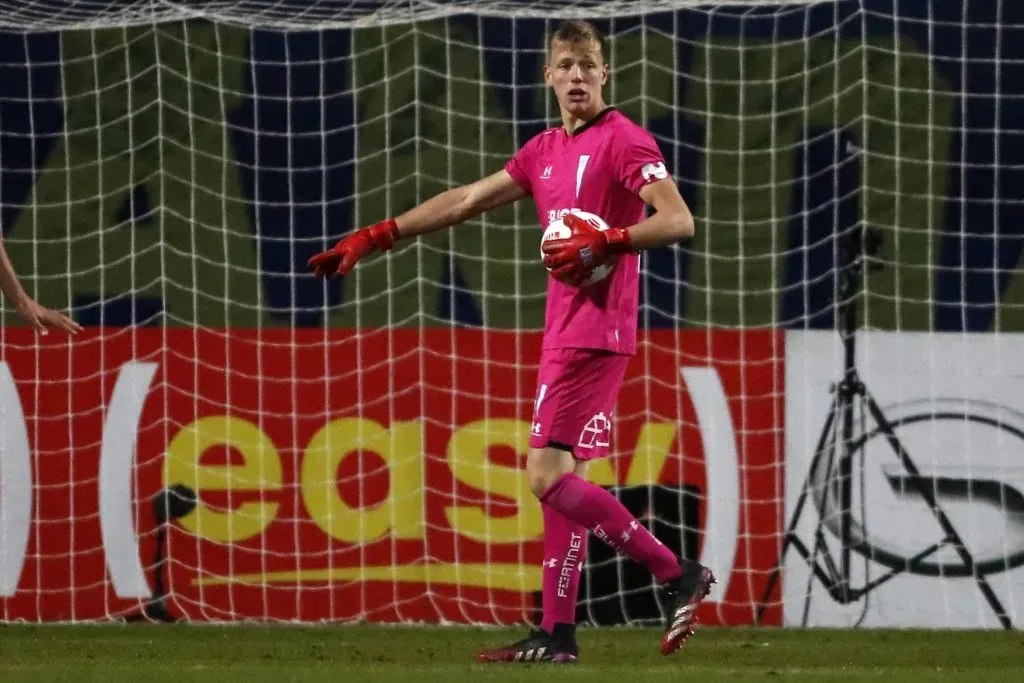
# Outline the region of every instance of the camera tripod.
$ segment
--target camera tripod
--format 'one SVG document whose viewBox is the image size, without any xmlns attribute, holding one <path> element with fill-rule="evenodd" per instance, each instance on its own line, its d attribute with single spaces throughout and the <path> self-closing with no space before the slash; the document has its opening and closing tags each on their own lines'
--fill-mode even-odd
<svg viewBox="0 0 1024 683">
<path fill-rule="evenodd" d="M 886 582 L 903 573 L 970 576 L 1003 628 L 1013 629 L 1010 618 L 987 578 L 987 573 L 1008 569 L 1004 563 L 979 564 L 937 499 L 944 483 L 939 478 L 923 476 L 895 431 L 897 426 L 921 420 L 949 419 L 983 422 L 981 418 L 961 410 L 940 414 L 920 414 L 889 420 L 859 376 L 856 364 L 857 301 L 862 295 L 863 279 L 872 266 L 867 257 L 876 254 L 881 241 L 878 234 L 860 225 L 846 231 L 840 253 L 837 307 L 837 326 L 843 349 L 842 377 L 831 386 L 832 400 L 801 491 L 785 533 L 780 553 L 756 610 L 755 622 L 759 624 L 780 576 L 787 552 L 795 550 L 811 568 L 811 582 L 816 578 L 835 602 L 845 605 L 859 601 Z M 853 488 L 855 460 L 862 469 L 867 440 L 878 437 L 885 441 L 903 471 L 889 481 L 920 496 L 943 533 L 942 539 L 908 558 L 884 551 L 869 542 L 864 514 L 859 522 L 855 521 Z M 880 563 L 888 570 L 874 578 L 866 577 L 862 586 L 852 586 L 854 551 L 868 562 Z M 818 513 L 813 534 L 813 548 L 796 533 L 810 497 Z M 946 547 L 952 548 L 960 562 L 955 573 L 942 572 L 942 566 L 929 559 Z M 807 626 L 812 594 L 808 590 L 803 608 L 802 625 Z M 826 528 L 840 543 L 836 554 L 825 541 Z M 868 418 L 874 423 L 866 430 Z"/>
</svg>

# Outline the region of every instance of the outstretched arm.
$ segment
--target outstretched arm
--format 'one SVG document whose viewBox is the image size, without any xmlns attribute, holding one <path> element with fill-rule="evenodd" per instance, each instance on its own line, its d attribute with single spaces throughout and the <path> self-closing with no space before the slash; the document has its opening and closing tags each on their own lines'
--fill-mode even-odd
<svg viewBox="0 0 1024 683">
<path fill-rule="evenodd" d="M 463 222 L 493 208 L 508 204 L 526 196 L 526 192 L 514 181 L 507 171 L 501 170 L 478 181 L 443 192 L 402 214 L 395 219 L 400 237 L 408 237 L 428 233 Z"/>
<path fill-rule="evenodd" d="M 395 240 L 433 232 L 463 222 L 492 208 L 507 204 L 526 196 L 525 192 L 504 169 L 475 182 L 445 191 L 429 199 L 399 216 L 356 231 L 338 242 L 334 247 L 311 258 L 308 265 L 317 277 L 330 277 L 347 274 L 359 259 L 377 249 L 384 251 L 391 249 Z"/>
<path fill-rule="evenodd" d="M 26 293 L 19 280 L 1 239 L 0 241 L 0 286 L 5 296 L 12 300 L 19 314 L 23 318 L 41 334 L 46 335 L 49 327 L 63 330 L 73 335 L 81 330 L 81 326 L 57 311 L 43 307 L 35 301 Z"/>
</svg>

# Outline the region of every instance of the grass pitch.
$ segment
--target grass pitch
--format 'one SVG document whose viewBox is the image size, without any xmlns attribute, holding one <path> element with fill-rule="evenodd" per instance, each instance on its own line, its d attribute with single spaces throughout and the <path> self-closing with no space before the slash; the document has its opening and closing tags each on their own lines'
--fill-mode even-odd
<svg viewBox="0 0 1024 683">
<path fill-rule="evenodd" d="M 183 626 L 13 626 L 0 627 L 0 681 L 7 683 L 33 682 L 128 681 L 145 683 L 199 681 L 259 683 L 315 682 L 350 683 L 443 681 L 447 683 L 546 680 L 624 683 L 687 681 L 703 683 L 760 681 L 913 683 L 924 682 L 1024 682 L 1024 634 L 1019 632 L 881 631 L 702 629 L 678 654 L 666 659 L 657 652 L 660 631 L 645 629 L 581 629 L 581 663 L 575 666 L 477 664 L 473 658 L 479 649 L 519 638 L 523 630 L 419 627 L 333 626 L 329 627 Z"/>
</svg>

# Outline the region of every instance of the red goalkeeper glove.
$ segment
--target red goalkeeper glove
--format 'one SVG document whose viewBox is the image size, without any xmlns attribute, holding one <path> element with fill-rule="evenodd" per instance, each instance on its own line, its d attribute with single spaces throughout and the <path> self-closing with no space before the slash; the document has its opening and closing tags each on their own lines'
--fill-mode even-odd
<svg viewBox="0 0 1024 683">
<path fill-rule="evenodd" d="M 388 219 L 370 227 L 360 229 L 342 239 L 331 249 L 318 254 L 310 258 L 307 264 L 317 278 L 330 278 L 336 275 L 346 275 L 358 260 L 377 249 L 384 251 L 391 250 L 394 241 L 400 236 L 394 219 Z"/>
<path fill-rule="evenodd" d="M 628 230 L 621 228 L 612 228 L 602 231 L 578 215 L 570 213 L 564 216 L 562 223 L 572 231 L 568 238 L 547 241 L 541 248 L 545 255 L 543 261 L 553 277 L 562 282 L 577 287 L 592 274 L 595 268 L 608 262 L 613 256 L 631 251 L 632 247 Z"/>
</svg>

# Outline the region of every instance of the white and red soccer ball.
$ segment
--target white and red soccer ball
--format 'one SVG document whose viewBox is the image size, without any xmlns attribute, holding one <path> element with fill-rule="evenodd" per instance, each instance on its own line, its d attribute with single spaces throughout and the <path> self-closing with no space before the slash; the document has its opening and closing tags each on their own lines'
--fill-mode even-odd
<svg viewBox="0 0 1024 683">
<path fill-rule="evenodd" d="M 543 245 L 550 240 L 568 238 L 571 234 L 571 229 L 564 224 L 563 219 L 560 217 L 548 225 L 545 230 L 541 242 L 541 257 L 544 258 Z M 588 286 L 599 282 L 607 277 L 612 272 L 618 257 L 614 257 L 606 263 L 596 267 L 588 278 L 582 282 L 580 286 Z M 582 218 L 601 231 L 606 231 L 610 227 L 601 217 L 595 214 L 577 209 L 573 209 L 569 212 Z M 548 268 L 549 274 L 552 269 Z"/>
</svg>

